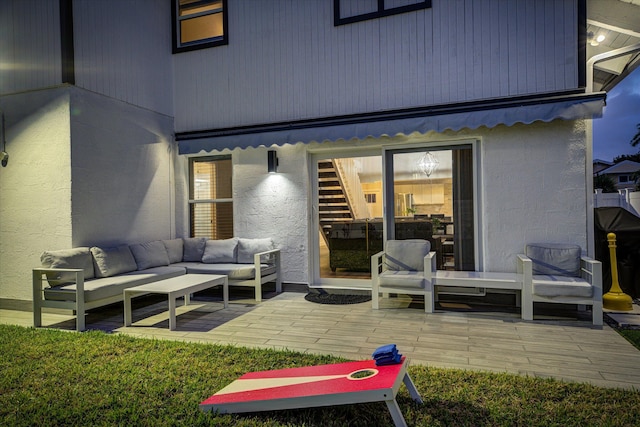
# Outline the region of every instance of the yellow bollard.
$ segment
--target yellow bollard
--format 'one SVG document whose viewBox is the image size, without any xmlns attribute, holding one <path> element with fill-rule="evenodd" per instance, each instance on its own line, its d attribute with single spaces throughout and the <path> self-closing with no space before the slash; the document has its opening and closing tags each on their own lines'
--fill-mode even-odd
<svg viewBox="0 0 640 427">
<path fill-rule="evenodd" d="M 606 309 L 618 311 L 629 311 L 633 310 L 631 297 L 623 292 L 619 285 L 618 280 L 616 249 L 616 235 L 613 233 L 608 233 L 607 237 L 609 244 L 612 282 L 610 291 L 603 295 L 603 307 Z"/>
</svg>

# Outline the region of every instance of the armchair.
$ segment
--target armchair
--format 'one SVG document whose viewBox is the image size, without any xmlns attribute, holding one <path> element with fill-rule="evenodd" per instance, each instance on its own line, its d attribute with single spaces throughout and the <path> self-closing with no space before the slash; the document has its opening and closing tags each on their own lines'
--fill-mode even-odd
<svg viewBox="0 0 640 427">
<path fill-rule="evenodd" d="M 430 313 L 433 309 L 433 275 L 436 269 L 436 261 L 435 252 L 431 252 L 430 242 L 427 240 L 411 239 L 409 240 L 390 240 L 385 243 L 385 250 L 371 256 L 372 288 L 372 301 L 373 309 L 378 309 L 380 293 L 390 293 L 416 295 L 423 295 L 425 299 L 425 312 Z"/>
<path fill-rule="evenodd" d="M 525 249 L 525 254 L 517 254 L 517 272 L 523 276 L 522 305 L 523 320 L 533 320 L 533 302 L 540 302 L 585 305 L 592 305 L 592 319 L 593 325 L 601 326 L 603 322 L 602 299 L 602 266 L 601 262 L 581 256 L 581 249 L 578 245 L 556 244 L 528 244 Z"/>
</svg>

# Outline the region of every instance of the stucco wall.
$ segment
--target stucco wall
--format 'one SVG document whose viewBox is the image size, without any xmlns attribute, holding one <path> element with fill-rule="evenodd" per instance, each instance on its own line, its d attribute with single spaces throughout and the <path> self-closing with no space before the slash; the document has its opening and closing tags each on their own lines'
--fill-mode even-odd
<svg viewBox="0 0 640 427">
<path fill-rule="evenodd" d="M 31 269 L 39 264 L 39 258 L 43 248 L 59 248 L 70 247 L 72 242 L 71 207 L 71 194 L 69 96 L 66 88 L 30 92 L 0 98 L 0 109 L 5 112 L 6 132 L 6 149 L 10 156 L 7 167 L 0 167 L 0 298 L 31 300 Z"/>
<path fill-rule="evenodd" d="M 133 243 L 170 238 L 174 235 L 175 208 L 174 204 L 172 134 L 173 118 L 73 87 L 71 126 L 72 152 L 72 192 L 73 246 Z"/>
<path fill-rule="evenodd" d="M 306 155 L 306 147 L 301 145 L 276 147 L 279 163 L 278 174 L 267 174 L 267 148 L 262 148 L 233 151 L 234 169 L 233 173 L 234 201 L 234 232 L 237 237 L 272 237 L 278 247 L 282 249 L 282 258 L 283 280 L 290 283 L 308 283 L 308 228 L 309 224 L 308 205 L 309 188 Z"/>
</svg>

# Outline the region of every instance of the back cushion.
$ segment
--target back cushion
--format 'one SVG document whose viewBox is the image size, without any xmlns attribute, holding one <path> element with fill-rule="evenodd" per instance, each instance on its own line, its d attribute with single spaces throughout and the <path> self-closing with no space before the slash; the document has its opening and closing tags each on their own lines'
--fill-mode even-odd
<svg viewBox="0 0 640 427">
<path fill-rule="evenodd" d="M 256 239 L 238 238 L 238 248 L 237 263 L 253 263 L 254 261 L 253 257 L 256 253 L 265 252 L 274 249 L 274 245 L 271 238 Z"/>
<path fill-rule="evenodd" d="M 84 270 L 84 280 L 91 279 L 95 277 L 93 261 L 91 255 L 89 247 L 80 247 L 77 248 L 43 252 L 40 258 L 42 266 L 46 268 L 71 268 Z M 72 275 L 55 273 L 48 275 L 48 281 L 51 286 L 56 286 L 70 281 Z"/>
<path fill-rule="evenodd" d="M 170 263 L 174 263 L 181 262 L 183 257 L 183 240 L 180 238 L 176 238 L 178 239 L 164 240 L 162 241 L 164 245 L 168 255 Z"/>
<path fill-rule="evenodd" d="M 108 277 L 123 273 L 137 270 L 137 264 L 128 245 L 125 245 L 113 248 L 109 248 L 91 247 L 91 254 L 93 255 L 96 277 Z"/>
<path fill-rule="evenodd" d="M 206 243 L 206 238 L 184 238 L 183 241 L 183 256 L 182 260 L 186 262 L 201 262 L 205 247 Z"/>
<path fill-rule="evenodd" d="M 408 240 L 390 240 L 386 242 L 385 255 L 385 264 L 388 270 L 399 271 L 424 271 L 424 257 L 430 253 L 430 242 L 426 240 L 414 239 Z"/>
<path fill-rule="evenodd" d="M 580 264 L 581 250 L 580 246 L 571 244 L 543 243 L 526 244 L 525 253 L 532 261 L 533 275 L 554 275 L 580 277 Z"/>
<path fill-rule="evenodd" d="M 134 244 L 129 246 L 136 262 L 138 270 L 143 270 L 148 268 L 169 265 L 169 258 L 164 243 L 158 240 L 159 241 L 155 241 L 139 244 Z"/>
<path fill-rule="evenodd" d="M 238 238 L 230 238 L 232 239 L 218 240 L 207 240 L 202 258 L 203 263 L 237 263 L 237 254 Z"/>
</svg>

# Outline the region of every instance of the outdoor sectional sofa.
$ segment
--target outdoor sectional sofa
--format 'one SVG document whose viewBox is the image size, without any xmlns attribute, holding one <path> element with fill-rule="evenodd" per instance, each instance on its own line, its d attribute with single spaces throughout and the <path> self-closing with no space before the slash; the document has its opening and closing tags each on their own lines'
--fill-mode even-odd
<svg viewBox="0 0 640 427">
<path fill-rule="evenodd" d="M 76 312 L 78 332 L 85 329 L 84 315 L 86 310 L 122 301 L 124 289 L 187 274 L 212 274 L 228 276 L 229 286 L 249 286 L 255 288 L 255 300 L 260 303 L 262 296 L 262 285 L 275 280 L 277 293 L 282 291 L 280 268 L 280 250 L 275 248 L 271 238 L 260 239 L 233 238 L 224 240 L 208 240 L 203 238 L 168 239 L 139 244 L 125 245 L 110 248 L 98 247 L 84 247 L 44 252 L 41 257 L 42 267 L 33 269 L 33 296 L 34 326 L 41 326 L 42 307 L 69 309 Z"/>
</svg>

